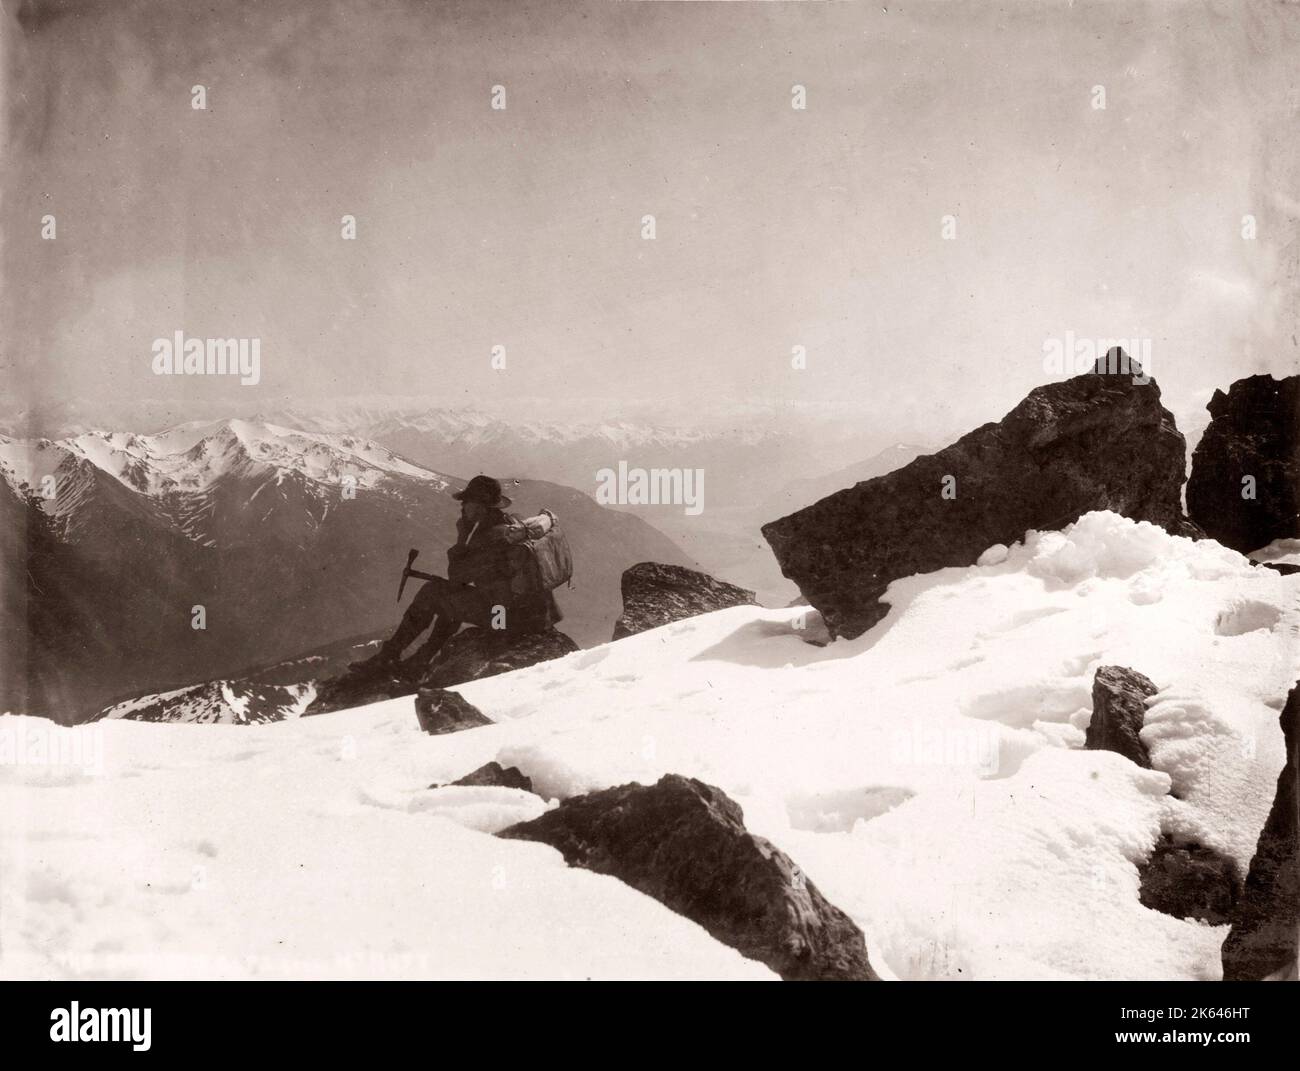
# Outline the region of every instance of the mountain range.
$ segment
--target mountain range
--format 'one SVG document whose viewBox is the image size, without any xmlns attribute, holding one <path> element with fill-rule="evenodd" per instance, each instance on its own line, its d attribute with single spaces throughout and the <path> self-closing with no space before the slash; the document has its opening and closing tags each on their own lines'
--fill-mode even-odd
<svg viewBox="0 0 1300 1071">
<path fill-rule="evenodd" d="M 345 432 L 306 431 L 266 422 L 229 419 L 179 425 L 156 435 L 90 431 L 58 440 L 0 438 L 0 471 L 8 490 L 0 496 L 0 583 L 4 583 L 1 707 L 77 721 L 116 699 L 187 685 L 300 653 L 313 647 L 390 628 L 398 618 L 394 595 L 407 548 L 422 547 L 437 572 L 442 550 L 453 542 L 459 505 L 451 496 L 465 480 L 414 462 L 368 438 Z M 607 640 L 620 608 L 618 580 L 626 566 L 649 559 L 691 564 L 679 548 L 640 518 L 603 508 L 578 490 L 540 479 L 506 480 L 516 511 L 529 514 L 548 506 L 562 517 L 577 562 L 573 587 L 558 593 L 567 631 L 582 645 Z"/>
</svg>

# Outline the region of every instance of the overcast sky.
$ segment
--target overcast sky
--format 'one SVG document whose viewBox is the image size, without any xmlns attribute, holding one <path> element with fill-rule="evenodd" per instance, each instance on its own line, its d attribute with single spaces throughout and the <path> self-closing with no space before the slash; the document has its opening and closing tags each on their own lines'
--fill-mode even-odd
<svg viewBox="0 0 1300 1071">
<path fill-rule="evenodd" d="M 812 4 L 231 2 L 5 2 L 3 390 L 21 401 L 118 405 L 140 397 L 174 400 L 177 418 L 376 393 L 587 419 L 651 413 L 669 422 L 794 406 L 876 424 L 886 438 L 933 439 L 997 418 L 1044 377 L 1043 341 L 1066 334 L 1152 338 L 1152 368 L 1179 419 L 1243 373 L 1297 370 L 1300 263 L 1300 6 L 1269 3 Z M 261 385 L 152 375 L 151 341 L 175 333 L 261 338 Z M 57 217 L 57 240 L 41 241 L 41 216 Z M 357 240 L 340 239 L 342 215 L 357 217 Z M 807 370 L 790 368 L 791 346 L 807 347 Z M 507 371 L 490 368 L 491 347 L 506 346 Z M 806 86 L 807 109 L 791 108 L 792 85 Z M 1243 215 L 1257 217 L 1258 239 L 1242 239 Z M 206 86 L 207 110 L 190 107 L 194 84 Z M 490 108 L 492 86 L 506 87 L 506 110 Z M 656 216 L 656 239 L 641 238 L 642 215 Z M 957 239 L 941 238 L 943 216 L 957 217 Z"/>
</svg>

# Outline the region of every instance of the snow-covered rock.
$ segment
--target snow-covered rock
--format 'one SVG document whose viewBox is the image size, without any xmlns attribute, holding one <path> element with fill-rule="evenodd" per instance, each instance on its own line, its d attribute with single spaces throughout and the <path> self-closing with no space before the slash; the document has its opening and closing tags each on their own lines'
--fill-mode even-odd
<svg viewBox="0 0 1300 1071">
<path fill-rule="evenodd" d="M 1300 567 L 1300 539 L 1285 538 L 1274 540 L 1267 545 L 1248 554 L 1251 560 L 1268 565 L 1284 565 Z"/>
</svg>

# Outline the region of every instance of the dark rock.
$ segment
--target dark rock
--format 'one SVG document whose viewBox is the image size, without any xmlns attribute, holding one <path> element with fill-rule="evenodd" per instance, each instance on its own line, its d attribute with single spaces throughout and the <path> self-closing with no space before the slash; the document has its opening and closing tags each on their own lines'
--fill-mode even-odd
<svg viewBox="0 0 1300 1071">
<path fill-rule="evenodd" d="M 318 682 L 316 696 L 303 712 L 303 716 L 317 715 L 410 695 L 416 690 L 416 683 L 404 677 L 392 668 L 364 672 L 352 671 Z"/>
<path fill-rule="evenodd" d="M 318 683 L 316 696 L 304 712 L 304 717 L 410 695 L 421 689 L 439 690 L 470 681 L 525 667 L 579 650 L 571 638 L 555 629 L 526 633 L 470 628 L 462 630 L 446 642 L 424 670 L 415 665 L 415 655 L 398 665 L 354 667 L 337 676 Z"/>
<path fill-rule="evenodd" d="M 497 761 L 491 761 L 450 784 L 455 786 L 478 787 L 502 787 L 520 789 L 530 792 L 534 791 L 531 779 L 516 767 L 503 768 Z M 444 786 L 436 783 L 428 786 L 432 789 Z"/>
<path fill-rule="evenodd" d="M 420 684 L 421 688 L 443 688 L 524 668 L 580 650 L 569 636 L 553 628 L 531 633 L 516 633 L 469 627 L 454 635 L 434 657 Z"/>
<path fill-rule="evenodd" d="M 1292 563 L 1280 562 L 1263 562 L 1256 565 L 1271 569 L 1283 575 L 1293 575 L 1300 572 L 1300 565 Z"/>
<path fill-rule="evenodd" d="M 694 616 L 740 605 L 756 605 L 755 593 L 717 579 L 707 574 L 678 566 L 643 561 L 624 571 L 621 582 L 623 613 L 616 622 L 612 638 L 616 640 Z"/>
<path fill-rule="evenodd" d="M 1228 922 L 1240 891 L 1240 879 L 1235 861 L 1214 850 L 1197 844 L 1177 845 L 1168 834 L 1163 834 L 1148 860 L 1138 866 L 1140 878 L 1139 900 L 1144 906 L 1179 918 L 1195 919 L 1216 925 Z"/>
<path fill-rule="evenodd" d="M 761 528 L 784 572 L 823 615 L 832 636 L 858 637 L 883 617 L 889 608 L 878 600 L 892 580 L 945 567 L 972 565 L 987 547 L 1020 541 L 1028 530 L 1061 528 L 1091 510 L 1110 510 L 1133 519 L 1149 521 L 1177 534 L 1191 534 L 1180 509 L 1186 445 L 1154 382 L 1133 382 L 1141 370 L 1131 361 L 1132 375 L 1097 371 L 1036 388 L 1001 421 L 978 428 L 938 453 L 921 457 L 895 471 L 839 492 Z M 955 477 L 955 497 L 944 498 L 945 477 Z"/>
<path fill-rule="evenodd" d="M 651 788 L 633 783 L 570 799 L 543 816 L 502 831 L 500 837 L 544 842 L 560 850 L 568 864 L 614 876 L 705 928 L 716 939 L 765 964 L 788 980 L 876 980 L 861 932 L 848 916 L 829 903 L 789 858 L 767 841 L 745 831 L 741 808 L 717 788 L 677 775 L 667 775 Z"/>
<path fill-rule="evenodd" d="M 1256 375 L 1233 382 L 1226 395 L 1217 389 L 1207 407 L 1212 419 L 1193 454 L 1187 490 L 1188 514 L 1211 538 L 1244 554 L 1262 548 L 1276 539 L 1300 537 L 1300 374 L 1277 380 L 1267 375 Z M 1255 499 L 1242 498 L 1244 476 L 1255 478 Z"/>
<path fill-rule="evenodd" d="M 1158 690 L 1152 681 L 1141 673 L 1121 666 L 1102 666 L 1096 671 L 1092 691 L 1093 713 L 1087 729 L 1085 749 L 1110 750 L 1122 755 L 1144 768 L 1151 768 L 1149 753 L 1140 736 L 1146 710 L 1145 699 L 1155 695 Z"/>
<path fill-rule="evenodd" d="M 420 728 L 427 733 L 437 735 L 451 733 L 494 723 L 472 704 L 457 693 L 442 689 L 422 687 L 416 695 L 415 705 Z"/>
<path fill-rule="evenodd" d="M 1225 980 L 1258 980 L 1281 974 L 1294 978 L 1300 958 L 1300 753 L 1300 682 L 1291 691 L 1281 715 L 1287 750 L 1286 764 L 1279 775 L 1275 799 L 1260 836 L 1241 898 L 1232 919 L 1232 926 L 1222 950 Z"/>
</svg>

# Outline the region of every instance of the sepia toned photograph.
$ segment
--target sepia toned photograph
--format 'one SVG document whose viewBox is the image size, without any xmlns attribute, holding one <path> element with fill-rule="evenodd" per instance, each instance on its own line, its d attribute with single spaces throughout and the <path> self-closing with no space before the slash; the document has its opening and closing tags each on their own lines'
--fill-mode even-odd
<svg viewBox="0 0 1300 1071">
<path fill-rule="evenodd" d="M 64 983 L 792 981 L 1198 983 L 1091 1018 L 1108 1043 L 1245 1044 L 1253 1024 L 1238 1011 L 1206 1022 L 1175 1007 L 1252 1004 L 1224 981 L 1296 981 L 1300 899 L 1300 4 L 1286 0 L 667 2 L 596 0 L 0 0 L 0 979 L 49 985 L 37 1033 L 51 1042 L 149 1050 L 166 989 L 84 990 Z"/>
</svg>

